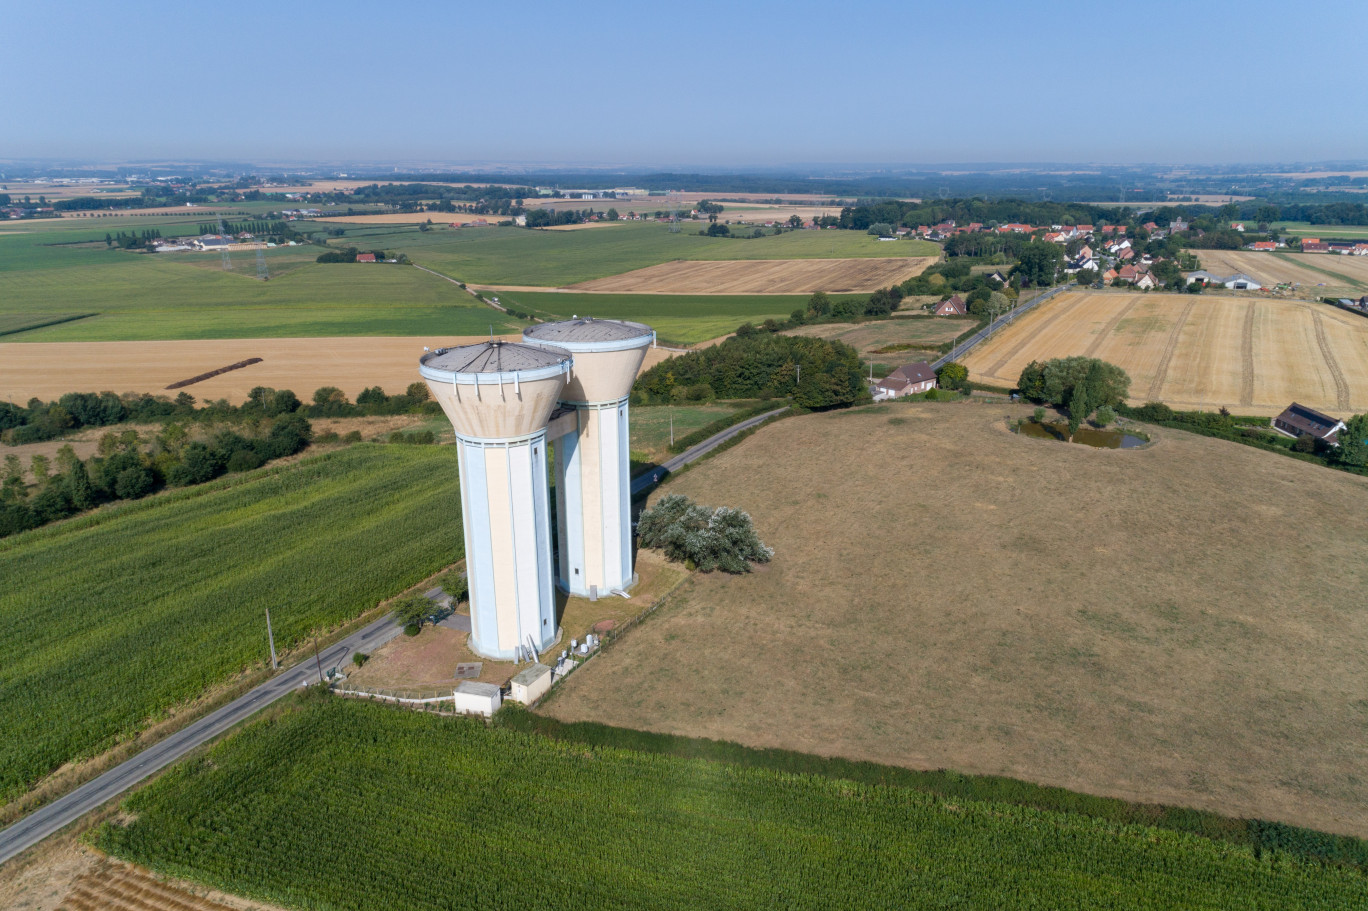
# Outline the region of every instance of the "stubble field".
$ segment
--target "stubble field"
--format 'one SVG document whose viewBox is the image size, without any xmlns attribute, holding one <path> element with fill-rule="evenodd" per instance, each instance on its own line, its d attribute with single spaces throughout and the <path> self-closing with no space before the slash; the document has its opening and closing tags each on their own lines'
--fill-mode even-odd
<svg viewBox="0 0 1368 911">
<path fill-rule="evenodd" d="M 917 403 L 784 420 L 671 482 L 662 491 L 751 512 L 774 562 L 747 576 L 697 575 L 665 608 L 567 681 L 545 710 L 563 721 L 583 720 L 924 768 L 1007 775 L 1086 792 L 1190 806 L 1368 836 L 1368 705 L 1357 682 L 1368 674 L 1368 479 L 1217 441 L 1164 430 L 1149 450 L 1113 451 L 1019 437 L 1005 430 L 1003 414 L 1026 415 L 1026 408 Z"/>
<path fill-rule="evenodd" d="M 865 293 L 896 284 L 919 274 L 936 260 L 932 257 L 896 257 L 890 258 L 717 261 L 680 261 L 663 264 L 570 286 L 576 291 L 608 293 L 720 294 L 786 294 L 822 291 L 837 293 Z"/>
<path fill-rule="evenodd" d="M 964 360 L 974 381 L 1012 387 L 1029 361 L 1076 355 L 1095 356 L 1124 368 L 1131 377 L 1131 402 L 1161 401 L 1178 408 L 1214 410 L 1224 407 L 1241 414 L 1275 415 L 1294 400 L 1342 416 L 1368 410 L 1368 321 L 1330 306 L 1299 301 L 1189 295 L 1100 292 L 1068 292 L 1034 310 L 973 351 Z"/>
<path fill-rule="evenodd" d="M 1224 251 L 1204 250 L 1197 253 L 1204 269 L 1221 275 L 1242 272 L 1255 278 L 1267 288 L 1286 282 L 1301 286 L 1299 290 L 1305 295 L 1316 297 L 1340 294 L 1358 296 L 1368 289 L 1368 257 L 1361 257 L 1320 254 L 1260 253 L 1249 251 Z"/>
<path fill-rule="evenodd" d="M 950 341 L 974 325 L 973 320 L 918 316 L 879 320 L 863 323 L 830 323 L 804 326 L 783 332 L 784 334 L 837 340 L 856 348 L 862 359 L 901 364 L 919 360 L 932 360 L 936 356 L 934 350 L 941 343 Z"/>
</svg>

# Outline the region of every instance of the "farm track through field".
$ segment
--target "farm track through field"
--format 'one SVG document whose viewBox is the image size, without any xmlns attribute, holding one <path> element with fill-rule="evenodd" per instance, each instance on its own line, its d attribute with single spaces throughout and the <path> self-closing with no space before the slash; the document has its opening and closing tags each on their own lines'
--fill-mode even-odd
<svg viewBox="0 0 1368 911">
<path fill-rule="evenodd" d="M 1253 349 L 1253 341 L 1255 325 L 1256 305 L 1252 302 L 1247 306 L 1245 319 L 1243 323 L 1241 347 L 1241 380 L 1239 404 L 1247 406 L 1253 403 L 1255 383 L 1255 363 Z"/>
<path fill-rule="evenodd" d="M 1051 326 L 1053 319 L 1040 319 L 1038 325 L 1032 330 L 1030 334 L 1025 336 L 1015 345 L 998 361 L 990 367 L 987 373 L 994 376 L 999 376 L 1001 369 L 1007 365 L 1011 360 L 1032 343 L 1047 329 Z M 1087 299 L 1081 295 L 1071 302 L 1068 310 L 1052 314 L 1053 318 L 1057 319 L 1071 313 Z"/>
<path fill-rule="evenodd" d="M 1135 296 L 1109 320 L 1085 352 L 1086 357 L 1095 357 L 1097 352 L 1101 347 L 1112 335 L 1121 321 L 1138 305 L 1142 298 Z"/>
<path fill-rule="evenodd" d="M 1336 406 L 1343 411 L 1349 411 L 1351 406 L 1350 390 L 1346 379 L 1330 347 L 1324 328 L 1323 318 L 1320 312 L 1312 311 L 1316 341 L 1334 383 L 1336 391 Z"/>
<path fill-rule="evenodd" d="M 1162 388 L 1170 365 L 1178 346 L 1183 328 L 1195 306 L 1195 300 L 1187 302 L 1182 312 L 1173 326 L 1168 340 L 1164 348 L 1154 377 L 1149 388 L 1148 397 L 1150 401 L 1159 401 Z"/>
</svg>

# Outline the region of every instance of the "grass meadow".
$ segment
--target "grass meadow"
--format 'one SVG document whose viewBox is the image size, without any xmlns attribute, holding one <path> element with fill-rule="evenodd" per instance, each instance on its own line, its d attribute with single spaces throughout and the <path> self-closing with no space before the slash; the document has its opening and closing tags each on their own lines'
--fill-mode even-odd
<svg viewBox="0 0 1368 911">
<path fill-rule="evenodd" d="M 269 660 L 263 614 L 270 608 L 278 650 L 300 645 L 310 634 L 348 621 L 462 556 L 456 453 L 452 448 L 362 445 L 113 507 L 0 541 L 0 640 L 8 644 L 0 666 L 0 803 L 15 796 L 63 763 L 97 754 L 237 673 Z"/>
<path fill-rule="evenodd" d="M 97 832 L 99 848 L 165 875 L 186 877 L 229 892 L 293 907 L 352 909 L 395 907 L 422 909 L 543 907 L 630 908 L 1053 908 L 1168 909 L 1293 908 L 1336 909 L 1362 905 L 1362 873 L 1159 829 L 995 802 L 939 797 L 914 789 L 611 747 L 592 748 L 471 720 L 436 716 L 313 693 L 300 696 L 137 792 L 123 803 L 129 814 Z M 523 861 L 477 864 L 471 858 L 516 858 Z M 437 833 L 459 833 L 456 851 Z"/>
</svg>

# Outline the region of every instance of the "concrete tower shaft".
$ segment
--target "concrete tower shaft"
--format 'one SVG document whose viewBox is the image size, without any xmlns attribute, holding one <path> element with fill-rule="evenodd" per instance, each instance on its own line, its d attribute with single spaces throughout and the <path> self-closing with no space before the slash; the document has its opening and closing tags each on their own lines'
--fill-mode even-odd
<svg viewBox="0 0 1368 911">
<path fill-rule="evenodd" d="M 420 372 L 456 429 L 472 625 L 471 648 L 486 657 L 505 660 L 531 656 L 551 646 L 558 636 L 552 562 L 547 455 L 547 423 L 569 375 L 573 359 L 566 350 L 498 342 L 433 351 L 420 359 Z"/>
<path fill-rule="evenodd" d="M 560 406 L 570 419 L 558 418 L 555 425 L 566 432 L 555 439 L 558 552 L 557 574 L 560 587 L 578 596 L 592 596 L 627 587 L 634 582 L 631 539 L 629 395 L 647 349 L 654 343 L 654 331 L 642 324 L 622 321 L 578 319 L 538 325 L 524 331 L 524 341 L 570 351 L 575 357 L 569 380 L 561 393 Z"/>
</svg>

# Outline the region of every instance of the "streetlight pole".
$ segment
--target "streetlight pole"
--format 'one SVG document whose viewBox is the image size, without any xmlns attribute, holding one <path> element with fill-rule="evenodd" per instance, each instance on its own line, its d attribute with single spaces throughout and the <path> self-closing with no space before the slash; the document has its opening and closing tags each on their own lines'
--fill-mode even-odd
<svg viewBox="0 0 1368 911">
<path fill-rule="evenodd" d="M 278 663 L 276 651 L 274 645 L 271 623 L 268 607 L 265 611 L 266 617 L 266 621 L 268 632 L 268 640 L 270 648 L 272 667 L 273 670 L 278 669 Z"/>
</svg>

